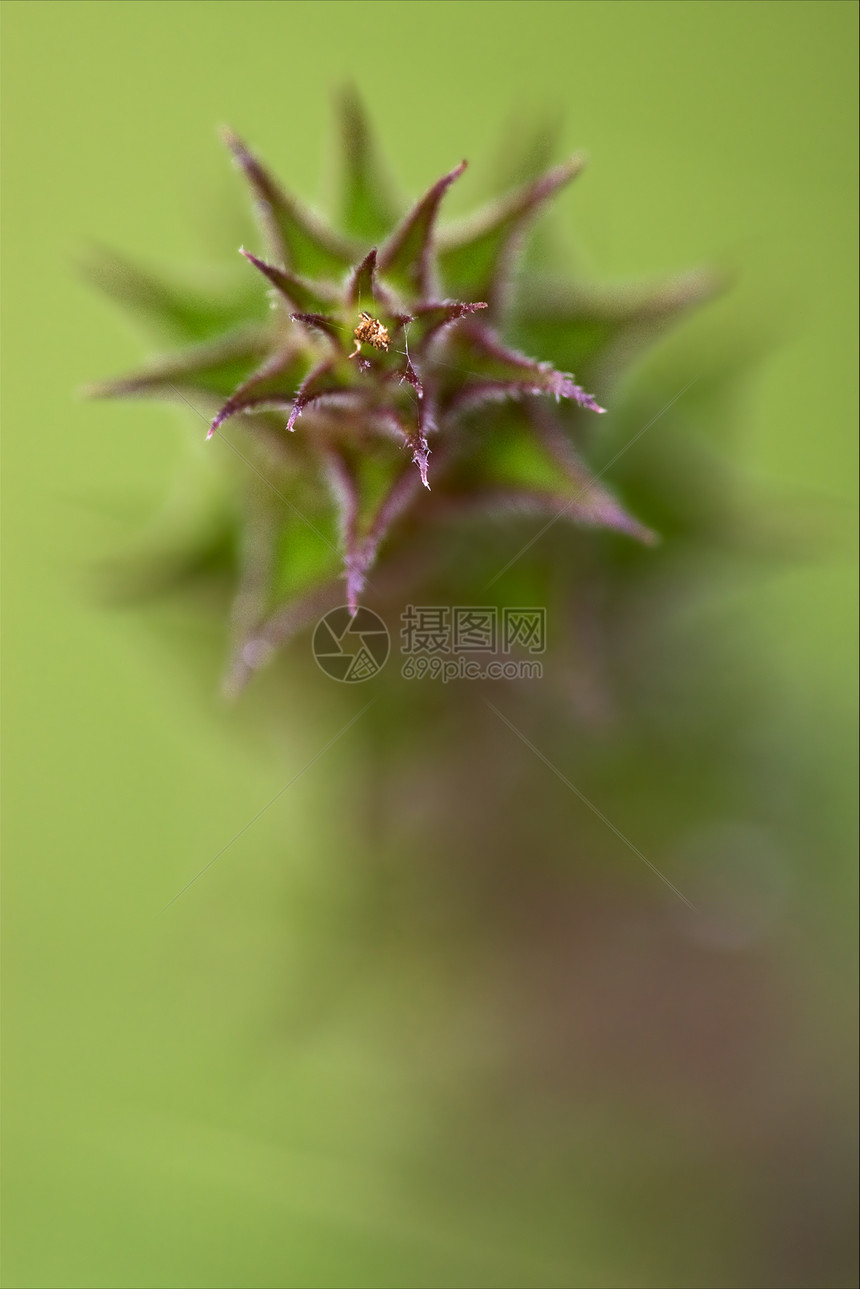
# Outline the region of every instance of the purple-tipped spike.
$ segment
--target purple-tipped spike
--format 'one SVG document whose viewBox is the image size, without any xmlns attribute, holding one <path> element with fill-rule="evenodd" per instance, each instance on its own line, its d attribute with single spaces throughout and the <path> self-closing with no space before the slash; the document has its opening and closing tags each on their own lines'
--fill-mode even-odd
<svg viewBox="0 0 860 1289">
<path fill-rule="evenodd" d="M 450 186 L 463 173 L 468 163 L 464 160 L 450 172 L 438 180 L 416 204 L 380 251 L 379 258 L 379 270 L 384 275 L 424 296 L 429 289 L 431 276 L 433 235 L 435 222 L 442 199 Z"/>
<path fill-rule="evenodd" d="M 299 322 L 321 332 L 334 342 L 335 346 L 339 350 L 343 349 L 343 332 L 341 326 L 333 319 L 323 314 L 313 312 L 309 313 L 290 313 L 290 319 L 295 322 Z"/>
<path fill-rule="evenodd" d="M 606 409 L 597 403 L 593 396 L 585 391 L 582 387 L 575 383 L 571 374 L 552 372 L 548 382 L 548 391 L 554 394 L 557 402 L 562 398 L 572 399 L 582 406 L 599 414 L 605 413 Z"/>
<path fill-rule="evenodd" d="M 431 490 L 428 478 L 429 456 L 431 452 L 425 436 L 420 433 L 418 443 L 413 453 L 412 460 L 418 467 L 422 483 L 427 490 Z"/>
<path fill-rule="evenodd" d="M 439 250 L 440 266 L 447 287 L 460 295 L 478 294 L 487 299 L 492 309 L 497 313 L 504 289 L 509 284 L 513 259 L 529 226 L 546 203 L 563 187 L 579 174 L 585 162 L 583 155 L 576 155 L 521 188 L 491 204 L 442 238 Z"/>
<path fill-rule="evenodd" d="M 337 299 L 337 293 L 330 288 L 327 289 L 266 262 L 240 246 L 240 252 L 257 270 L 263 274 L 274 287 L 290 310 L 297 310 L 317 311 L 334 303 Z"/>
<path fill-rule="evenodd" d="M 441 303 L 420 304 L 416 309 L 414 318 L 409 320 L 415 324 L 410 334 L 410 339 L 418 349 L 426 347 L 430 340 L 440 332 L 461 319 L 489 307 L 484 301 L 471 302 L 446 301 Z"/>
<path fill-rule="evenodd" d="M 292 433 L 297 419 L 308 406 L 324 401 L 331 402 L 361 403 L 362 393 L 358 388 L 340 383 L 335 368 L 335 359 L 327 358 L 318 364 L 308 375 L 297 390 L 286 428 Z"/>
<path fill-rule="evenodd" d="M 363 306 L 368 306 L 377 302 L 388 303 L 387 294 L 377 280 L 376 274 L 377 266 L 377 250 L 374 246 L 356 267 L 350 276 L 346 294 L 348 302 L 357 309 Z"/>
<path fill-rule="evenodd" d="M 338 271 L 353 261 L 354 247 L 327 228 L 322 221 L 283 189 L 236 134 L 226 126 L 221 132 L 223 139 L 246 178 L 255 197 L 258 214 L 273 251 L 288 269 L 313 276 L 322 272 Z"/>
<path fill-rule="evenodd" d="M 311 371 L 302 383 L 296 393 L 293 407 L 286 426 L 287 431 L 292 432 L 296 421 L 301 414 L 304 408 L 312 399 L 331 370 L 331 361 L 329 360 L 321 363 Z"/>
<path fill-rule="evenodd" d="M 210 440 L 226 420 L 238 413 L 264 404 L 268 406 L 285 406 L 292 402 L 290 388 L 294 381 L 294 371 L 297 359 L 295 352 L 287 350 L 273 354 L 244 382 L 237 388 L 232 396 L 222 407 L 210 425 L 206 438 Z"/>
</svg>

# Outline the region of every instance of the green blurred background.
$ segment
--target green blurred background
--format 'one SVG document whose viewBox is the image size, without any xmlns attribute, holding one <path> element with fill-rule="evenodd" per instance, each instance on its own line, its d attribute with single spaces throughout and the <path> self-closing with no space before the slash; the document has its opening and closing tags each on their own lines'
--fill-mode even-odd
<svg viewBox="0 0 860 1289">
<path fill-rule="evenodd" d="M 563 112 L 560 152 L 586 147 L 590 169 L 559 202 L 559 227 L 576 267 L 614 282 L 714 263 L 736 274 L 735 289 L 669 345 L 691 354 L 729 332 L 763 336 L 741 423 L 726 436 L 735 466 L 795 524 L 798 555 L 713 587 L 698 610 L 764 660 L 779 699 L 761 733 L 760 756 L 791 757 L 808 767 L 810 835 L 821 837 L 792 867 L 782 957 L 799 1066 L 823 1119 L 842 1121 L 850 1155 L 854 992 L 847 969 L 853 945 L 854 599 L 850 546 L 856 461 L 856 5 L 849 3 L 3 3 L 3 153 L 5 704 L 4 1284 L 13 1285 L 608 1285 L 853 1283 L 842 1215 L 852 1200 L 816 1177 L 827 1132 L 809 1121 L 809 1194 L 815 1249 L 798 1248 L 796 1267 L 769 1254 L 767 1228 L 792 1226 L 791 1214 L 720 1133 L 692 1166 L 685 1113 L 592 1094 L 565 1167 L 548 1166 L 521 1116 L 518 1139 L 487 1124 L 479 1165 L 462 1146 L 461 1070 L 492 1085 L 492 1041 L 474 1048 L 454 981 L 407 958 L 401 999 L 343 951 L 363 895 L 349 862 L 350 829 L 327 789 L 349 770 L 349 735 L 293 786 L 165 916 L 158 911 L 335 733 L 331 713 L 298 696 L 277 738 L 259 739 L 250 710 L 226 711 L 217 700 L 222 643 L 211 622 L 175 608 L 107 611 L 93 600 L 85 569 L 150 523 L 188 450 L 187 415 L 155 405 L 86 405 L 73 392 L 88 380 L 139 365 L 141 337 L 81 280 L 75 266 L 92 241 L 153 261 L 195 264 L 236 255 L 235 182 L 215 130 L 229 121 L 297 192 L 324 202 L 332 184 L 331 89 L 348 78 L 359 86 L 406 192 L 415 194 L 464 155 L 474 162 L 451 206 L 472 206 L 517 114 Z M 767 1097 L 793 1104 L 777 1072 Z"/>
</svg>

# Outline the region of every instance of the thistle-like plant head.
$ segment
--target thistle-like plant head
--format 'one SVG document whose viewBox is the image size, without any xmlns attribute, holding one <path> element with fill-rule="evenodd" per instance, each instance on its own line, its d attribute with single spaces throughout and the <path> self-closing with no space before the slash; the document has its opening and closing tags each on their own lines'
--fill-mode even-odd
<svg viewBox="0 0 860 1289">
<path fill-rule="evenodd" d="M 432 184 L 410 208 L 399 211 L 380 172 L 365 119 L 353 95 L 342 102 L 344 153 L 340 229 L 336 231 L 284 190 L 241 139 L 226 129 L 224 139 L 249 188 L 264 244 L 240 251 L 271 309 L 265 322 L 242 300 L 223 305 L 189 299 L 116 261 L 105 283 L 114 293 L 146 308 L 192 345 L 144 371 L 95 388 L 101 396 L 164 395 L 213 410 L 207 437 L 219 436 L 237 418 L 236 451 L 274 495 L 249 497 L 238 600 L 235 678 L 241 679 L 326 605 L 344 598 L 354 610 L 375 568 L 382 570 L 398 530 L 464 511 L 525 512 L 618 530 L 643 542 L 652 536 L 585 467 L 576 445 L 578 420 L 604 411 L 584 384 L 605 378 L 607 358 L 614 348 L 701 296 L 699 279 L 647 298 L 595 300 L 554 284 L 548 294 L 515 276 L 530 225 L 553 196 L 578 174 L 584 162 L 577 156 L 537 176 L 460 223 L 441 223 L 445 195 L 467 167 L 464 160 Z M 320 482 L 337 519 L 340 573 L 327 569 L 303 588 L 284 586 L 284 546 L 296 542 L 296 517 L 326 545 Z M 532 355 L 512 335 L 548 339 L 553 353 Z"/>
</svg>

